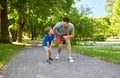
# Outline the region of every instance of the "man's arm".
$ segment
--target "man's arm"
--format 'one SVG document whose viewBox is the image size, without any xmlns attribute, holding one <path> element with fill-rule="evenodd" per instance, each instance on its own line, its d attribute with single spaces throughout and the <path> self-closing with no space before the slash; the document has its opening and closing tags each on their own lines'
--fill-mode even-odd
<svg viewBox="0 0 120 78">
<path fill-rule="evenodd" d="M 63 36 L 65 40 L 66 39 L 74 37 L 74 32 L 71 32 L 71 34 L 66 36 Z"/>
<path fill-rule="evenodd" d="M 70 38 L 74 37 L 74 32 L 71 32 L 70 35 L 67 36 Z"/>
</svg>

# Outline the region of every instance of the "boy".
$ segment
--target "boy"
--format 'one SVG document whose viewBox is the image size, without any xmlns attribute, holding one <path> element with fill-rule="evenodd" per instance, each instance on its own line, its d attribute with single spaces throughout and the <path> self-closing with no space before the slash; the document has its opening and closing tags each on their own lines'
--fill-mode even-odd
<svg viewBox="0 0 120 78">
<path fill-rule="evenodd" d="M 43 40 L 42 45 L 46 51 L 46 60 L 47 64 L 51 64 L 51 60 L 52 62 L 53 60 L 51 57 L 52 43 L 54 39 L 54 36 L 53 31 L 51 27 L 46 27 L 44 30 L 46 34 L 45 35 Z"/>
</svg>

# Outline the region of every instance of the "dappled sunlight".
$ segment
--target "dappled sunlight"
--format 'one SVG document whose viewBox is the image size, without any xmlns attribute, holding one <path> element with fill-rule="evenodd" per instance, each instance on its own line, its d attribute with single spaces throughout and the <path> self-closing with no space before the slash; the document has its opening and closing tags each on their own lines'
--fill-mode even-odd
<svg viewBox="0 0 120 78">
<path fill-rule="evenodd" d="M 16 42 L 12 42 L 12 44 L 19 45 L 25 45 L 25 43 Z"/>
<path fill-rule="evenodd" d="M 0 61 L 0 68 L 4 67 L 3 66 L 3 65 Z"/>
</svg>

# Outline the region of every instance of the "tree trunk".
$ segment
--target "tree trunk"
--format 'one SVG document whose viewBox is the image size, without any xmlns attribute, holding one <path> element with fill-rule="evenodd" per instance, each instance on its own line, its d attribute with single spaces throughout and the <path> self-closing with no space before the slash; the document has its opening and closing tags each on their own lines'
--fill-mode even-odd
<svg viewBox="0 0 120 78">
<path fill-rule="evenodd" d="M 0 39 L 1 37 L 1 7 L 0 9 Z"/>
<path fill-rule="evenodd" d="M 32 38 L 31 37 L 30 35 L 31 35 L 29 31 L 27 35 L 28 35 L 28 38 Z"/>
<path fill-rule="evenodd" d="M 7 10 L 7 0 L 4 0 L 2 4 L 1 13 L 1 32 L 0 43 L 7 43 L 5 44 L 10 43 L 9 35 L 8 28 L 8 23 Z"/>
<path fill-rule="evenodd" d="M 25 22 L 23 15 L 19 14 L 19 15 L 18 28 L 17 38 L 17 42 L 22 42 L 22 33 Z"/>
<path fill-rule="evenodd" d="M 17 30 L 15 30 L 11 28 L 10 27 L 10 32 L 12 37 L 12 41 L 15 42 L 17 39 Z"/>
</svg>

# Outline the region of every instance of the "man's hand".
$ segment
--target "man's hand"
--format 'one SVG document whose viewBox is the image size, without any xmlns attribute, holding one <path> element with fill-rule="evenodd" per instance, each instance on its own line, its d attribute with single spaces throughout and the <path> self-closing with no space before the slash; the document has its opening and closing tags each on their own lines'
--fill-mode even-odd
<svg viewBox="0 0 120 78">
<path fill-rule="evenodd" d="M 70 37 L 68 36 L 63 36 L 64 39 L 68 39 Z"/>
</svg>

